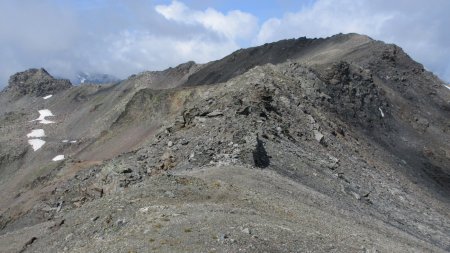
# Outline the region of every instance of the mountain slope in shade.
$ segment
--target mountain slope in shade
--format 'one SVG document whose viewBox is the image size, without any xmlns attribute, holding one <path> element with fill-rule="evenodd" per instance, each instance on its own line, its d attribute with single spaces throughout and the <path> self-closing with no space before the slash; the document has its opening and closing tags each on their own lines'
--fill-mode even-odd
<svg viewBox="0 0 450 253">
<path fill-rule="evenodd" d="M 286 40 L 237 51 L 222 59 L 205 64 L 190 62 L 162 71 L 142 72 L 116 84 L 72 86 L 44 74 L 17 73 L 11 80 L 18 80 L 0 93 L 0 250 L 7 252 L 306 252 L 444 252 L 450 249 L 450 92 L 438 78 L 414 61 L 398 47 L 357 34 L 340 34 L 327 38 Z M 29 144 L 27 134 L 37 129 L 44 131 L 46 135 L 37 137 L 46 143 L 36 152 Z M 55 123 L 43 125 L 37 120 L 40 110 L 48 110 L 54 115 L 45 119 Z M 52 161 L 57 156 L 65 160 Z"/>
</svg>

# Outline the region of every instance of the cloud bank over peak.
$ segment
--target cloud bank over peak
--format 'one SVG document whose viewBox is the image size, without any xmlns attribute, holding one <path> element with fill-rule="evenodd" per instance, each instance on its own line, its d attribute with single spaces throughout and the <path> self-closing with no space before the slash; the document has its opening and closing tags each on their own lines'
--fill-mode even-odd
<svg viewBox="0 0 450 253">
<path fill-rule="evenodd" d="M 262 19 L 259 10 L 277 7 L 275 1 L 254 2 L 249 9 L 249 4 L 230 0 L 235 8 L 221 9 L 221 0 L 183 2 L 179 0 L 170 1 L 124 0 L 81 0 L 77 1 L 63 0 L 22 1 L 6 0 L 0 2 L 0 89 L 6 84 L 10 74 L 33 67 L 44 67 L 53 75 L 71 78 L 79 71 L 110 74 L 122 78 L 146 70 L 159 70 L 191 60 L 202 63 L 220 58 L 240 48 L 257 45 L 282 39 L 300 37 L 326 37 L 338 33 L 356 32 L 368 35 L 375 39 L 398 44 L 415 59 L 446 80 L 450 80 L 450 33 L 445 32 L 450 25 L 450 1 L 442 0 L 421 1 L 417 0 L 388 1 L 384 0 L 362 0 L 358 1 L 342 0 L 291 0 L 289 11 L 284 11 L 277 15 Z"/>
<path fill-rule="evenodd" d="M 325 37 L 339 33 L 347 33 L 360 32 L 375 34 L 379 34 L 381 29 L 396 15 L 391 12 L 372 13 L 368 10 L 364 0 L 360 1 L 338 1 L 341 4 L 336 4 L 336 1 L 323 0 L 318 2 L 310 8 L 304 9 L 300 11 L 291 13 L 287 13 L 281 18 L 273 18 L 264 22 L 258 34 L 256 42 L 261 43 L 285 38 L 294 37 L 299 34 L 306 34 L 312 37 Z"/>
</svg>

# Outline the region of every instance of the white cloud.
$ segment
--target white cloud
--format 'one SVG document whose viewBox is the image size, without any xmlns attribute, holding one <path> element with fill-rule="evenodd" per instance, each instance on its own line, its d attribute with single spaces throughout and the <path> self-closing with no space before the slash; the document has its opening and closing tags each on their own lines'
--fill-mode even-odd
<svg viewBox="0 0 450 253">
<path fill-rule="evenodd" d="M 168 36 L 159 36 L 143 31 L 132 32 L 127 31 L 111 36 L 107 39 L 112 42 L 108 47 L 109 57 L 105 58 L 101 58 L 91 59 L 90 65 L 99 67 L 102 72 L 113 73 L 123 76 L 139 71 L 148 70 L 151 65 L 152 70 L 158 69 L 162 69 L 182 63 L 191 60 L 198 62 L 205 62 L 225 56 L 228 53 L 238 48 L 237 44 L 231 41 L 212 40 L 205 36 L 195 36 L 188 38 L 180 38 L 176 39 Z"/>
<path fill-rule="evenodd" d="M 256 35 L 258 28 L 258 19 L 253 15 L 238 10 L 234 10 L 224 14 L 212 8 L 207 8 L 206 10 L 202 11 L 193 10 L 189 8 L 184 4 L 178 1 L 174 1 L 169 5 L 158 5 L 155 7 L 156 11 L 165 17 L 166 19 L 192 25 L 200 25 L 227 38 L 232 40 L 237 39 L 249 39 Z"/>
<path fill-rule="evenodd" d="M 324 37 L 339 33 L 348 33 L 360 31 L 370 31 L 377 34 L 383 26 L 395 15 L 389 12 L 372 14 L 365 8 L 363 1 L 352 1 L 342 0 L 338 1 L 324 0 L 320 0 L 310 7 L 294 13 L 286 13 L 284 17 L 279 19 L 275 18 L 270 19 L 264 22 L 256 40 L 258 44 L 291 37 L 307 36 L 312 37 Z"/>
</svg>

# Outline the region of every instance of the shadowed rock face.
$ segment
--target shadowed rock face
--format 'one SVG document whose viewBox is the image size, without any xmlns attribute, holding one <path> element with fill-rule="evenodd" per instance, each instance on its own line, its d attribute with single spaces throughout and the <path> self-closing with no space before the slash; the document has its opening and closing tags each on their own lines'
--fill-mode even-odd
<svg viewBox="0 0 450 253">
<path fill-rule="evenodd" d="M 49 74 L 45 69 L 41 68 L 42 69 L 30 69 L 26 71 L 17 73 L 10 77 L 8 86 L 6 87 L 5 92 L 9 92 L 15 95 L 20 96 L 28 95 L 31 96 L 40 97 L 45 96 L 50 94 L 54 94 L 64 90 L 68 89 L 72 86 L 69 80 L 63 79 L 56 79 Z"/>
<path fill-rule="evenodd" d="M 253 152 L 254 165 L 259 168 L 265 168 L 269 166 L 270 164 L 270 160 L 268 155 L 264 147 L 264 143 L 258 138 L 257 139 L 257 144 L 254 151 Z"/>
<path fill-rule="evenodd" d="M 374 82 L 370 71 L 350 65 L 348 62 L 341 61 L 330 65 L 320 66 L 316 68 L 317 73 L 324 84 L 320 88 L 320 92 L 323 92 L 322 102 L 330 110 L 334 112 L 347 121 L 359 124 L 363 127 L 370 129 L 376 127 L 384 127 L 385 121 L 379 120 L 389 113 L 389 104 L 382 94 L 382 90 L 378 88 Z"/>
<path fill-rule="evenodd" d="M 444 252 L 450 250 L 450 105 L 450 92 L 439 79 L 397 47 L 356 34 L 340 34 L 329 38 L 285 40 L 238 51 L 222 59 L 204 64 L 187 63 L 162 71 L 146 71 L 114 85 L 87 85 L 71 87 L 66 81 L 53 79 L 45 70 L 29 70 L 13 76 L 5 92 L 0 93 L 0 252 L 291 252 Z M 44 146 L 35 152 L 28 143 L 27 134 L 36 129 L 45 130 Z M 42 109 L 51 111 L 53 124 L 43 125 L 35 120 Z M 60 93 L 47 99 L 32 97 L 53 94 Z M 58 155 L 64 155 L 64 161 L 51 161 Z"/>
</svg>

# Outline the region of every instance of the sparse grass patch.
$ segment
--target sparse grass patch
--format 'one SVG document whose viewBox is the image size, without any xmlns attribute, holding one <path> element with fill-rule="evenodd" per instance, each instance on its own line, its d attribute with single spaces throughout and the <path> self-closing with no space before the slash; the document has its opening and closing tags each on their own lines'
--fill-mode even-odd
<svg viewBox="0 0 450 253">
<path fill-rule="evenodd" d="M 217 180 L 212 183 L 212 187 L 216 188 L 220 188 L 222 186 L 220 181 L 218 180 Z"/>
</svg>

